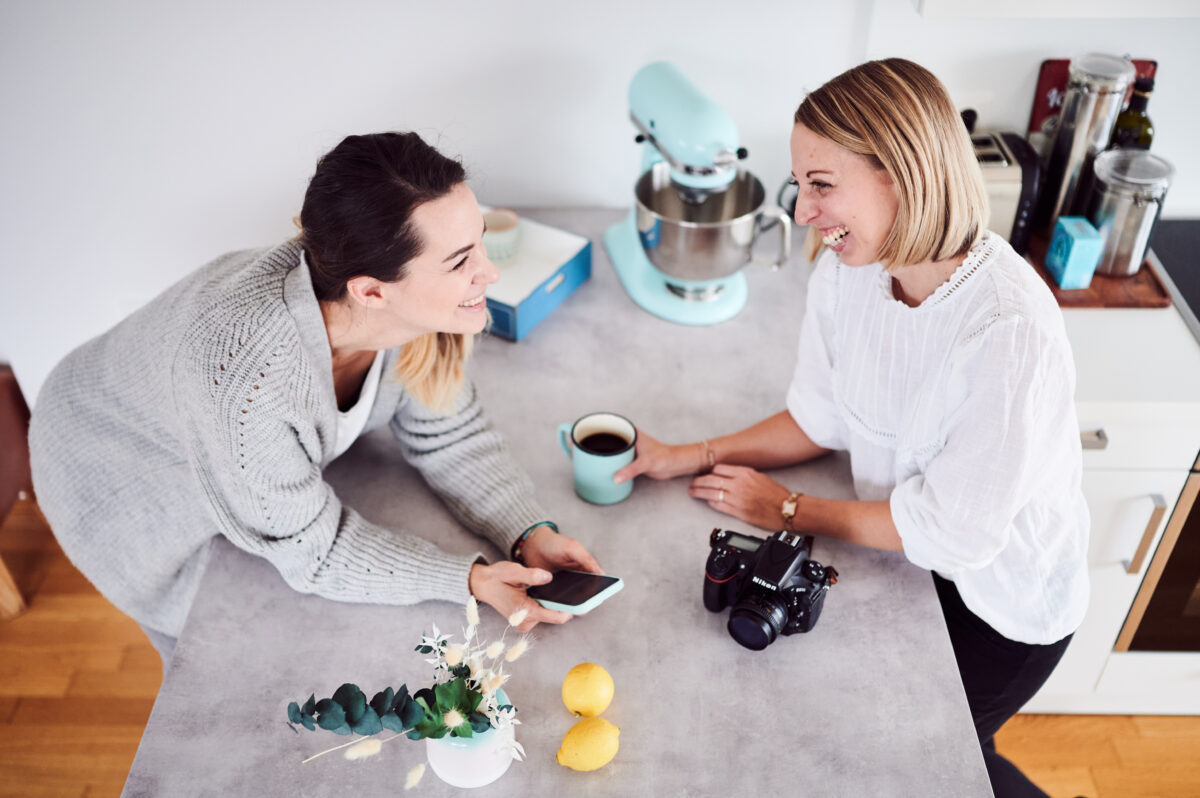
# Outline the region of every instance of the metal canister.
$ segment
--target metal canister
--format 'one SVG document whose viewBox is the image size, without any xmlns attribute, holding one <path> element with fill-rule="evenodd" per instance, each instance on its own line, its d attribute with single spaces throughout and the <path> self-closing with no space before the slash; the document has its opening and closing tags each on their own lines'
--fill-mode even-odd
<svg viewBox="0 0 1200 798">
<path fill-rule="evenodd" d="M 1114 124 L 1128 88 L 1135 76 L 1135 67 L 1127 58 L 1098 53 L 1089 53 L 1070 61 L 1069 78 L 1057 126 L 1047 159 L 1046 178 L 1035 217 L 1035 228 L 1052 229 L 1059 215 L 1079 215 L 1088 199 L 1087 185 L 1091 174 L 1091 162 L 1108 144 Z"/>
<path fill-rule="evenodd" d="M 1166 160 L 1143 150 L 1117 149 L 1099 154 L 1093 165 L 1094 177 L 1087 214 L 1088 218 L 1104 238 L 1104 246 L 1096 272 L 1116 276 L 1135 274 L 1141 267 L 1153 227 L 1161 211 L 1162 203 L 1174 173 L 1174 167 Z"/>
</svg>

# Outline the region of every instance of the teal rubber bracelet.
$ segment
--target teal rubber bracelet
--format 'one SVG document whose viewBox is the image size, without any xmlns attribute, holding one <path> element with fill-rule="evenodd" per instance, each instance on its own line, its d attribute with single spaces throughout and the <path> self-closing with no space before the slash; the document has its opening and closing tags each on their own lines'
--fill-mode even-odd
<svg viewBox="0 0 1200 798">
<path fill-rule="evenodd" d="M 515 562 L 520 562 L 519 557 L 521 548 L 525 540 L 538 528 L 544 526 L 550 527 L 555 533 L 559 532 L 558 528 L 554 522 L 550 521 L 541 521 L 531 526 L 524 531 L 513 544 L 510 551 L 510 559 Z"/>
</svg>

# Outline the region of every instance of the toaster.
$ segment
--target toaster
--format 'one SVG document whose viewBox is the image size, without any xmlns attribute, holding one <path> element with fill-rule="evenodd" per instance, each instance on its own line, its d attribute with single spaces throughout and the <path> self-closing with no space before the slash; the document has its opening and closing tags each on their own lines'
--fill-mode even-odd
<svg viewBox="0 0 1200 798">
<path fill-rule="evenodd" d="M 1039 161 L 1035 151 L 1026 139 L 1013 132 L 975 133 L 971 137 L 986 187 L 990 208 L 988 228 L 1007 239 L 1019 255 L 1025 255 L 1028 251 L 1034 206 L 1037 196 L 1039 177 Z"/>
</svg>

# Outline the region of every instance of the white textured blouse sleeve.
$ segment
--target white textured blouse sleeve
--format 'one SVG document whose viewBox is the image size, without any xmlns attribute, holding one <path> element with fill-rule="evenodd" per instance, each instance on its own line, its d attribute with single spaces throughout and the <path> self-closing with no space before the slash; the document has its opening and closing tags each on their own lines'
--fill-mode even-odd
<svg viewBox="0 0 1200 798">
<path fill-rule="evenodd" d="M 834 397 L 833 373 L 836 359 L 833 322 L 837 301 L 836 291 L 838 260 L 833 253 L 827 251 L 819 260 L 809 279 L 805 313 L 800 333 L 796 366 L 787 394 L 787 409 L 798 425 L 813 442 L 827 449 L 847 449 L 843 428 Z"/>
<path fill-rule="evenodd" d="M 1006 547 L 1011 537 L 1015 517 L 1029 504 L 1045 469 L 1054 468 L 1062 420 L 1059 408 L 1072 406 L 1071 364 L 1063 360 L 1062 347 L 1026 319 L 1011 317 L 1000 319 L 959 349 L 953 358 L 943 446 L 920 472 L 899 481 L 890 496 L 890 509 L 908 559 L 918 566 L 947 573 L 984 568 Z"/>
</svg>

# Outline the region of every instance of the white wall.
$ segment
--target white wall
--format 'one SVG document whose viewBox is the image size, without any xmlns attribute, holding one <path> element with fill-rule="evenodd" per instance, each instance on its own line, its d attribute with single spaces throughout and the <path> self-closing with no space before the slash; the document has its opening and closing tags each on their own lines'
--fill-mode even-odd
<svg viewBox="0 0 1200 798">
<path fill-rule="evenodd" d="M 417 129 L 451 155 L 462 155 L 482 201 L 515 205 L 619 206 L 628 203 L 639 158 L 625 101 L 629 78 L 643 63 L 671 59 L 731 113 L 751 154 L 747 165 L 773 190 L 788 172 L 786 134 L 802 93 L 868 56 L 902 54 L 927 64 L 946 80 L 960 105 L 975 104 L 988 125 L 1023 129 L 1040 60 L 1097 48 L 1159 58 L 1161 79 L 1151 109 L 1160 133 L 1155 149 L 1176 161 L 1181 175 L 1166 204 L 1168 215 L 1200 215 L 1200 167 L 1186 143 L 1200 126 L 1200 111 L 1187 100 L 1200 73 L 1197 21 L 1005 22 L 1002 36 L 986 34 L 995 23 L 922 20 L 908 0 L 858 0 L 835 4 L 798 0 L 767 0 L 737 5 L 715 0 L 487 3 L 465 0 L 440 8 L 430 3 L 209 0 L 205 2 L 44 2 L 0 3 L 0 243 L 0 358 L 11 361 L 31 402 L 51 366 L 74 346 L 103 330 L 186 272 L 230 249 L 269 244 L 288 236 L 316 158 L 346 134 L 391 129 Z"/>
</svg>

